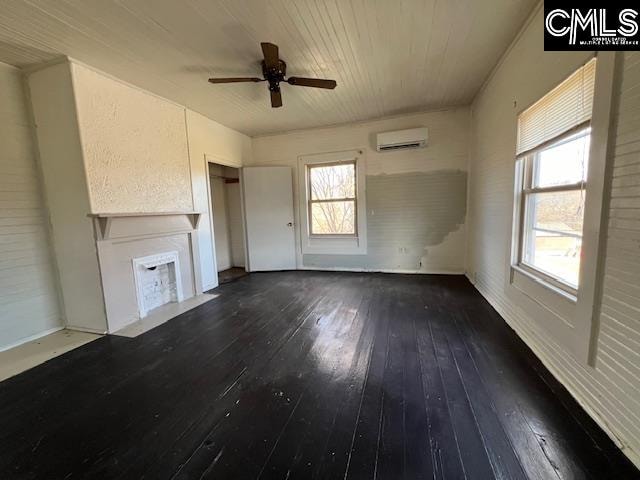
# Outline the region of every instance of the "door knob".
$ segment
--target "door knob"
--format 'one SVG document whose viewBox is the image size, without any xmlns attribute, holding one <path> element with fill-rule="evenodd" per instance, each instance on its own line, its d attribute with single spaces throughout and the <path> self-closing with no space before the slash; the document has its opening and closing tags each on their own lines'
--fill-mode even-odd
<svg viewBox="0 0 640 480">
<path fill-rule="evenodd" d="M 287 225 L 287 226 L 292 227 L 293 225 L 293 223 L 292 222 L 288 222 Z"/>
</svg>

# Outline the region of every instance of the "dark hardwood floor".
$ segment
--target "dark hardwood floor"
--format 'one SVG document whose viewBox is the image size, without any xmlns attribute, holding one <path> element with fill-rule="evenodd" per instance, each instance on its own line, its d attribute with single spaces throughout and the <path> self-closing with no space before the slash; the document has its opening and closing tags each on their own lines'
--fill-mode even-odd
<svg viewBox="0 0 640 480">
<path fill-rule="evenodd" d="M 220 285 L 234 281 L 244 276 L 248 275 L 244 268 L 236 267 L 230 267 L 232 268 L 218 272 L 218 280 Z"/>
<path fill-rule="evenodd" d="M 135 339 L 106 336 L 0 384 L 0 479 L 198 479 L 307 478 L 366 479 L 628 479 L 640 476 L 617 448 L 549 374 L 464 277 L 308 272 L 252 274 L 216 289 L 221 296 Z"/>
</svg>

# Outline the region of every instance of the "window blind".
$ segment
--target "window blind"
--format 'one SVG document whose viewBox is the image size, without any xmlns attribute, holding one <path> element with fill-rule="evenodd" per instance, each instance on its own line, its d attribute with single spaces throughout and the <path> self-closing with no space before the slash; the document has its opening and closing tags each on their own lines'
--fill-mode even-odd
<svg viewBox="0 0 640 480">
<path fill-rule="evenodd" d="M 588 124 L 591 118 L 594 92 L 596 61 L 595 57 L 575 72 L 541 99 L 519 115 L 518 120 L 517 147 L 516 154 L 521 156 L 530 152 L 537 147 L 579 126 Z"/>
</svg>

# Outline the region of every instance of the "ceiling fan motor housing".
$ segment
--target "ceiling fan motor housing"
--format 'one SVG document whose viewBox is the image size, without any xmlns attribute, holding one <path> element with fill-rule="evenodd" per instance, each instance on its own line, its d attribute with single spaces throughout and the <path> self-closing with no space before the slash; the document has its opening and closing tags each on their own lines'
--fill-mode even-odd
<svg viewBox="0 0 640 480">
<path fill-rule="evenodd" d="M 279 83 L 285 80 L 284 79 L 286 74 L 286 63 L 282 60 L 278 60 L 278 67 L 268 68 L 264 60 L 262 62 L 262 69 L 264 78 L 269 82 L 269 91 L 279 91 L 280 89 Z"/>
</svg>

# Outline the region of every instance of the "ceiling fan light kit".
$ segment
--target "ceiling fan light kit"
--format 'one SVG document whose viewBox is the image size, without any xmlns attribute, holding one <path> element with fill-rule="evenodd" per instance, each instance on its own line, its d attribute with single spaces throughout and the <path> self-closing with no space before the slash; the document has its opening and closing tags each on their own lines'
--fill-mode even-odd
<svg viewBox="0 0 640 480">
<path fill-rule="evenodd" d="M 213 84 L 232 83 L 242 83 L 251 82 L 256 83 L 265 81 L 268 82 L 271 99 L 271 104 L 274 109 L 283 106 L 280 84 L 283 82 L 293 86 L 301 86 L 314 88 L 333 89 L 337 86 L 336 81 L 332 80 L 298 77 L 295 76 L 286 78 L 286 63 L 279 58 L 279 50 L 277 45 L 271 43 L 263 42 L 261 46 L 264 58 L 262 62 L 262 72 L 264 78 L 252 77 L 214 78 L 210 78 L 209 82 Z"/>
</svg>

